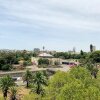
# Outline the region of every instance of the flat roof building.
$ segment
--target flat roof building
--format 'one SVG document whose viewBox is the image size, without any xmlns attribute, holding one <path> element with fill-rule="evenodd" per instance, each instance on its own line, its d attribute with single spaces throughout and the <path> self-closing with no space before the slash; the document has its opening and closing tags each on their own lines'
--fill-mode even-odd
<svg viewBox="0 0 100 100">
<path fill-rule="evenodd" d="M 37 56 L 39 57 L 48 58 L 52 58 L 54 57 L 50 54 L 46 53 L 42 53 Z"/>
</svg>

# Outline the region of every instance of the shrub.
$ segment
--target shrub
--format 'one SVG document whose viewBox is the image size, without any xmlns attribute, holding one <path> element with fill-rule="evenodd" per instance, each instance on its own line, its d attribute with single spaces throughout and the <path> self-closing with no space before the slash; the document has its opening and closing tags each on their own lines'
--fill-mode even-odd
<svg viewBox="0 0 100 100">
<path fill-rule="evenodd" d="M 28 64 L 28 62 L 26 61 L 25 62 L 24 60 L 23 65 L 25 68 Z"/>
<path fill-rule="evenodd" d="M 49 65 L 49 60 L 47 59 L 41 59 L 41 57 L 38 61 L 39 66 L 40 65 L 44 64 Z"/>
<path fill-rule="evenodd" d="M 12 69 L 12 65 L 8 64 L 2 66 L 2 70 L 7 71 L 11 70 Z"/>
</svg>

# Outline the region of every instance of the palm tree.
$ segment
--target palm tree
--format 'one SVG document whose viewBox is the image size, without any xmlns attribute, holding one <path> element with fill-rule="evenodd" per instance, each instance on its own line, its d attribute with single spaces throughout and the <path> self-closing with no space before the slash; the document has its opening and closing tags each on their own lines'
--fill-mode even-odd
<svg viewBox="0 0 100 100">
<path fill-rule="evenodd" d="M 43 86 L 46 86 L 47 84 L 47 79 L 45 75 L 44 76 L 43 72 L 36 72 L 33 78 L 35 79 L 33 79 L 33 83 L 35 87 L 35 89 L 34 87 L 32 91 L 38 94 L 39 94 L 43 95 L 44 91 Z"/>
<path fill-rule="evenodd" d="M 14 82 L 12 78 L 8 75 L 6 76 L 4 76 L 4 77 L 0 79 L 0 86 L 2 90 L 3 94 L 4 100 L 6 100 L 8 91 L 10 87 L 14 85 Z"/>
<path fill-rule="evenodd" d="M 17 100 L 17 91 L 16 87 L 11 87 L 10 92 L 10 100 Z"/>
<path fill-rule="evenodd" d="M 29 84 L 32 79 L 32 73 L 28 70 L 26 70 L 26 72 L 23 77 L 23 79 L 27 84 L 26 86 L 28 89 L 29 85 Z"/>
</svg>

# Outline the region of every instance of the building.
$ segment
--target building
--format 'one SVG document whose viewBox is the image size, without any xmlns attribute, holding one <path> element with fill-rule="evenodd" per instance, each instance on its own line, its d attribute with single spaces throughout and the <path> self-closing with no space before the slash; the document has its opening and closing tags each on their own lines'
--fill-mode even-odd
<svg viewBox="0 0 100 100">
<path fill-rule="evenodd" d="M 96 51 L 96 46 L 93 46 L 93 51 Z"/>
<path fill-rule="evenodd" d="M 53 58 L 53 56 L 51 54 L 47 53 L 42 53 L 38 55 L 38 57 L 47 58 Z"/>
<path fill-rule="evenodd" d="M 90 52 L 92 52 L 96 51 L 96 46 L 95 46 L 91 44 L 90 47 Z"/>
</svg>

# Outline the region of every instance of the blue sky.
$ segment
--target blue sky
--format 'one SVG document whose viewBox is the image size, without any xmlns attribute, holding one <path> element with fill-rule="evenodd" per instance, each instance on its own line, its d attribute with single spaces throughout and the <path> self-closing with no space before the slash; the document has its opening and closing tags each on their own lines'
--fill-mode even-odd
<svg viewBox="0 0 100 100">
<path fill-rule="evenodd" d="M 35 48 L 35 47 L 38 48 L 42 49 L 42 46 L 44 46 L 49 50 L 65 51 L 70 50 L 74 47 L 76 47 L 77 51 L 81 50 L 82 49 L 86 51 L 89 51 L 89 46 L 91 43 L 96 46 L 97 49 L 100 49 L 100 44 L 99 46 L 100 40 L 100 0 L 0 0 L 0 49 L 26 49 L 31 50 Z"/>
</svg>

